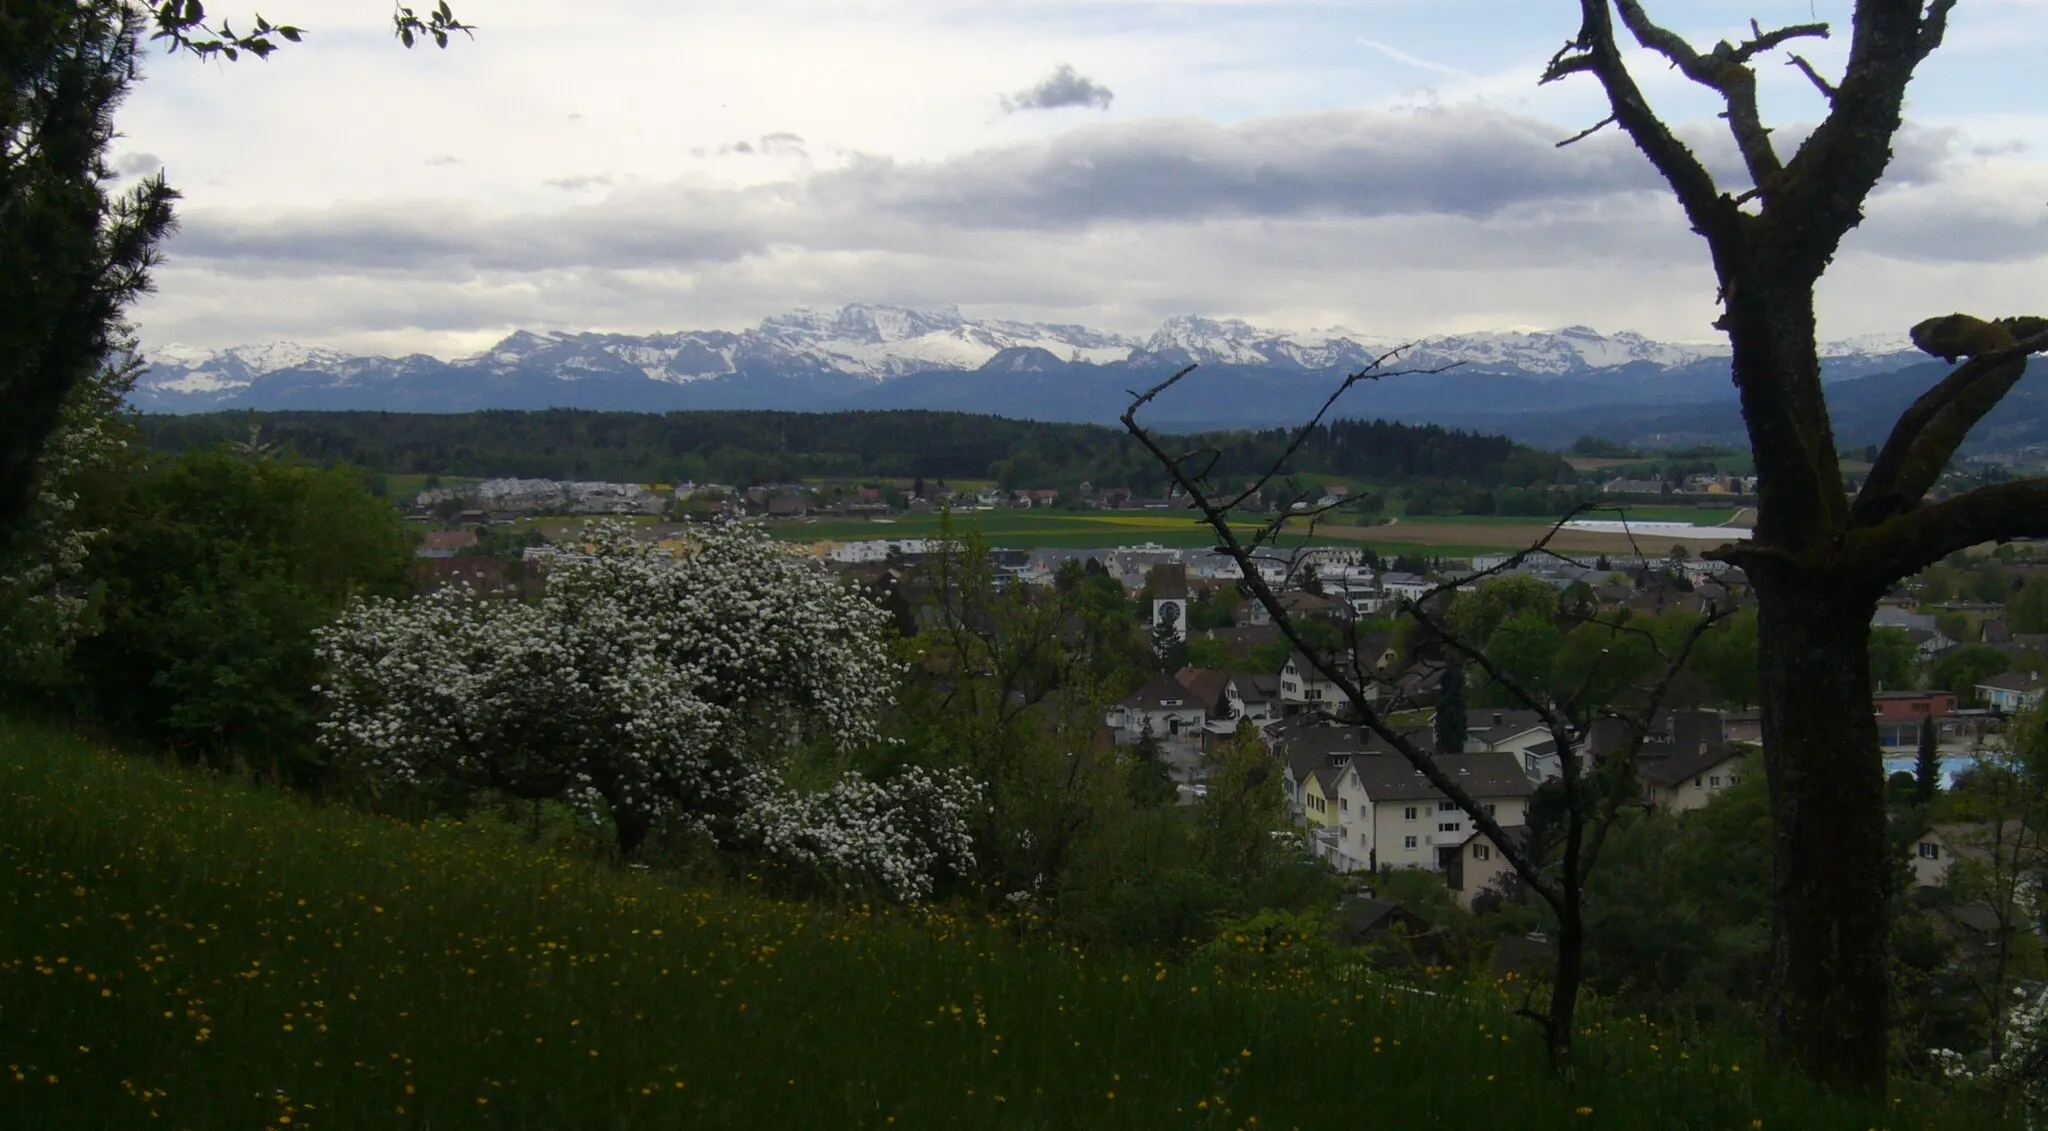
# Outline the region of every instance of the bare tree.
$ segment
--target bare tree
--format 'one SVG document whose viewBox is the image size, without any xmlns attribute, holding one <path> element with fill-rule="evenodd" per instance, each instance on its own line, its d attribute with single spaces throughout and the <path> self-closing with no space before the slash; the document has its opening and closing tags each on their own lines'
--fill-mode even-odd
<svg viewBox="0 0 2048 1131">
<path fill-rule="evenodd" d="M 1588 73 L 1604 87 L 1611 114 L 1578 138 L 1611 124 L 1624 130 L 1665 179 L 1714 262 L 1738 392 L 1761 484 L 1754 540 L 1709 552 L 1744 569 L 1757 595 L 1765 760 L 1774 828 L 1773 955 L 1769 1011 L 1776 1040 L 1811 1077 L 1833 1086 L 1873 1092 L 1884 1087 L 1887 1048 L 1887 856 L 1878 737 L 1871 712 L 1867 637 L 1876 602 L 1890 585 L 1953 552 L 1984 542 L 2048 534 L 2048 481 L 2036 479 L 1982 487 L 1934 504 L 1925 497 L 1971 429 L 2021 377 L 2030 354 L 2048 349 L 2048 321 L 2021 318 L 1987 322 L 1957 314 L 1914 326 L 1916 345 L 1948 360 L 1968 358 L 1902 414 L 1855 499 L 1846 493 L 1821 382 L 1813 292 L 1889 163 L 1907 86 L 1919 64 L 1941 45 L 1955 0 L 1859 0 L 1852 15 L 1847 69 L 1833 81 L 1795 54 L 1788 61 L 1809 79 L 1829 107 L 1824 119 L 1785 160 L 1758 112 L 1755 61 L 1793 41 L 1830 35 L 1824 22 L 1765 30 L 1752 21 L 1750 39 L 1701 50 L 1657 23 L 1633 0 L 1581 0 L 1582 27 L 1548 64 L 1542 82 Z M 1624 62 L 1615 21 L 1639 44 L 1718 96 L 1750 184 L 1728 192 L 1652 108 Z"/>
<path fill-rule="evenodd" d="M 1354 719 L 1393 750 L 1457 806 L 1498 849 L 1522 884 L 1550 908 L 1558 923 L 1556 960 L 1547 1009 L 1521 1011 L 1541 1024 L 1553 1068 L 1568 1069 L 1582 972 L 1584 887 L 1616 816 L 1637 791 L 1632 763 L 1667 692 L 1699 639 L 1730 610 L 1708 610 L 1673 650 L 1657 649 L 1665 668 L 1629 711 L 1602 704 L 1588 693 L 1601 674 L 1596 667 L 1575 692 L 1556 696 L 1519 679 L 1448 624 L 1436 605 L 1460 583 L 1446 583 L 1403 603 L 1403 611 L 1417 620 L 1433 640 L 1540 716 L 1559 753 L 1567 816 L 1560 860 L 1542 860 L 1506 833 L 1490 811 L 1469 793 L 1435 756 L 1389 722 L 1377 692 L 1389 682 L 1373 668 L 1378 658 L 1359 646 L 1355 624 L 1336 655 L 1315 646 L 1258 568 L 1293 523 L 1305 523 L 1309 537 L 1327 508 L 1305 507 L 1299 491 L 1248 534 L 1241 534 L 1232 520 L 1280 474 L 1343 394 L 1362 381 L 1437 370 L 1388 370 L 1382 367 L 1402 351 L 1396 349 L 1345 379 L 1260 477 L 1238 492 L 1219 491 L 1210 476 L 1222 453 L 1211 446 L 1174 454 L 1136 420 L 1138 411 L 1180 382 L 1194 367 L 1186 367 L 1134 398 L 1120 419 L 1129 433 L 1166 469 L 1217 538 L 1217 549 L 1237 562 L 1246 590 L 1265 608 L 1278 630 L 1320 675 L 1340 689 Z M 1630 736 L 1623 749 L 1598 766 L 1581 765 L 1577 757 L 1596 714 L 1620 720 Z M 1584 506 L 1561 518 L 1539 542 L 1463 582 L 1508 572 L 1532 556 L 1547 554 L 1550 540 Z M 1307 556 L 1299 549 L 1284 557 L 1287 582 L 1301 575 Z"/>
</svg>

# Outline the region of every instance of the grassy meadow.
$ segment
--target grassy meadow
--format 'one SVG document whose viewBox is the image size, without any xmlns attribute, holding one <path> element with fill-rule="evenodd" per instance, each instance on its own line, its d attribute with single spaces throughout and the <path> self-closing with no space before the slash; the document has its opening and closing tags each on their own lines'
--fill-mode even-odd
<svg viewBox="0 0 2048 1131">
<path fill-rule="evenodd" d="M 1576 1084 L 1549 1076 L 1528 1023 L 1510 1016 L 1511 992 L 1435 996 L 1349 976 L 1080 953 L 1017 927 L 958 912 L 891 913 L 773 902 L 530 845 L 501 823 L 408 825 L 114 753 L 66 733 L 0 718 L 0 1122 L 11 1129 L 162 1128 L 1321 1128 L 1343 1126 L 1687 1129 L 1983 1127 L 1962 1115 L 1932 1116 L 1905 1101 L 1879 1114 L 1815 1096 L 1738 1042 L 1683 1039 L 1636 1020 L 1589 1020 Z"/>
</svg>

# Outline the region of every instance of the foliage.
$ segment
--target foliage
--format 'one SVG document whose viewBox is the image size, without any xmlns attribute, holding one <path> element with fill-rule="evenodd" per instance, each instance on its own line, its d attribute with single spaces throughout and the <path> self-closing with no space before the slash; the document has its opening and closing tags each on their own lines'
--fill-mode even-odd
<svg viewBox="0 0 2048 1131">
<path fill-rule="evenodd" d="M 2005 653 L 1986 645 L 1965 645 L 1948 651 L 1935 661 L 1930 674 L 1930 682 L 1935 687 L 1954 692 L 1964 704 L 1973 703 L 1978 698 L 1977 685 L 1985 680 L 2008 670 L 2012 659 Z"/>
<path fill-rule="evenodd" d="M 1589 984 L 1623 1005 L 1669 1019 L 1721 1019 L 1759 1006 L 1769 965 L 1769 904 L 1772 868 L 1767 786 L 1754 756 L 1743 764 L 1741 783 L 1716 793 L 1706 808 L 1674 818 L 1661 812 L 1627 817 L 1611 832 L 1601 865 L 1590 880 L 1587 901 L 1587 968 Z"/>
<path fill-rule="evenodd" d="M 284 462 L 243 459 L 219 449 L 158 460 L 120 476 L 82 523 L 108 531 L 94 545 L 81 576 L 95 594 L 97 627 L 77 645 L 71 665 L 76 693 L 102 718 L 217 763 L 236 757 L 255 758 L 308 785 L 318 781 L 321 767 L 307 756 L 313 737 L 316 673 L 313 634 L 356 595 L 404 592 L 411 541 L 394 509 L 365 492 L 358 474 L 345 466 L 323 470 Z"/>
<path fill-rule="evenodd" d="M 2036 571 L 2006 599 L 2005 612 L 2008 628 L 2011 632 L 2029 634 L 2048 633 L 2048 576 Z"/>
<path fill-rule="evenodd" d="M 1005 486 L 1067 489 L 1086 481 L 1100 488 L 1127 486 L 1141 495 L 1161 493 L 1159 469 L 1121 432 L 1100 426 L 1019 421 L 979 415 L 918 411 L 811 413 L 704 411 L 652 414 L 555 409 L 536 412 L 495 411 L 466 414 L 327 412 L 230 413 L 148 418 L 142 424 L 150 444 L 175 450 L 234 438 L 254 419 L 304 459 L 350 461 L 396 474 L 448 474 L 653 482 L 710 481 L 737 484 L 792 481 L 808 477 L 949 480 L 1003 478 Z M 1563 465 L 1554 457 L 1512 444 L 1502 437 L 1375 421 L 1336 421 L 1307 437 L 1295 462 L 1302 468 L 1360 479 L 1444 478 L 1485 486 L 1555 480 Z M 1291 433 L 1275 430 L 1191 436 L 1189 443 L 1220 448 L 1219 474 L 1252 475 L 1264 470 L 1285 447 Z"/>
<path fill-rule="evenodd" d="M 124 345 L 124 361 L 103 365 L 71 390 L 58 423 L 42 452 L 34 474 L 38 496 L 11 547 L 0 547 L 0 686 L 46 688 L 59 683 L 73 643 L 90 625 L 89 591 L 78 580 L 91 544 L 106 533 L 103 527 L 84 527 L 77 521 L 82 495 L 127 452 L 131 426 L 119 413 L 121 399 L 130 388 L 140 363 Z"/>
<path fill-rule="evenodd" d="M 1878 627 L 1870 630 L 1867 647 L 1871 672 L 1871 682 L 1876 688 L 1888 690 L 1907 690 L 1913 687 L 1913 667 L 1916 656 L 1915 648 L 1906 631 L 1898 628 Z"/>
<path fill-rule="evenodd" d="M 1195 815 L 1194 847 L 1198 858 L 1220 881 L 1241 892 L 1249 892 L 1291 835 L 1287 828 L 1284 796 L 1275 777 L 1274 762 L 1253 722 L 1241 719 L 1233 738 L 1217 744 L 1212 753 L 1206 792 Z"/>
<path fill-rule="evenodd" d="M 22 535 L 37 496 L 37 472 L 47 469 L 45 448 L 77 397 L 76 388 L 118 357 L 123 309 L 149 287 L 159 242 L 172 231 L 174 194 L 159 175 L 142 179 L 118 198 L 108 191 L 115 178 L 104 157 L 115 136 L 114 113 L 134 84 L 143 16 L 125 0 L 22 0 L 0 12 L 0 214 L 0 367 L 0 539 L 0 551 Z"/>
</svg>

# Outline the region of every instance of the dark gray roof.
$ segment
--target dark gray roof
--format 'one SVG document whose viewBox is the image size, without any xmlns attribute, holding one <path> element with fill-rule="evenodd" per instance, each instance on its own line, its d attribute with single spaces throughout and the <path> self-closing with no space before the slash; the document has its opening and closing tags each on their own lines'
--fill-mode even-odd
<svg viewBox="0 0 2048 1131">
<path fill-rule="evenodd" d="M 1513 755 L 1490 753 L 1486 754 L 1446 754 L 1435 759 L 1439 766 L 1474 798 L 1525 797 L 1533 793 L 1534 787 L 1519 761 Z M 1389 753 L 1353 759 L 1352 768 L 1359 776 L 1367 796 L 1375 803 L 1410 800 L 1440 800 L 1445 797 L 1402 757 Z"/>
<path fill-rule="evenodd" d="M 1743 751 L 1740 747 L 1714 742 L 1684 752 L 1653 760 L 1645 759 L 1639 770 L 1640 777 L 1646 784 L 1661 788 L 1668 788 L 1741 756 Z"/>
<path fill-rule="evenodd" d="M 1202 709 L 1201 701 L 1172 676 L 1161 674 L 1153 677 L 1138 691 L 1123 701 L 1126 706 L 1148 711 L 1161 710 Z M 1173 701 L 1175 706 L 1167 706 L 1166 701 Z"/>
</svg>

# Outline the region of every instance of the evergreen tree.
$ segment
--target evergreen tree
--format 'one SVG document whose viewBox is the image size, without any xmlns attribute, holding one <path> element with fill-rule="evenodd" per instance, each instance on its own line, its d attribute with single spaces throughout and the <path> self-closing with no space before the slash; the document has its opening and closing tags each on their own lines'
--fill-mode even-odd
<svg viewBox="0 0 2048 1131">
<path fill-rule="evenodd" d="M 1935 725 L 1931 719 L 1924 719 L 1920 731 L 1914 775 L 1916 802 L 1921 805 L 1928 804 L 1941 789 L 1941 774 Z"/>
<path fill-rule="evenodd" d="M 1463 751 L 1468 731 L 1464 665 L 1454 663 L 1445 668 L 1440 687 L 1440 693 L 1434 721 L 1434 735 L 1438 752 L 1455 752 Z"/>
</svg>

